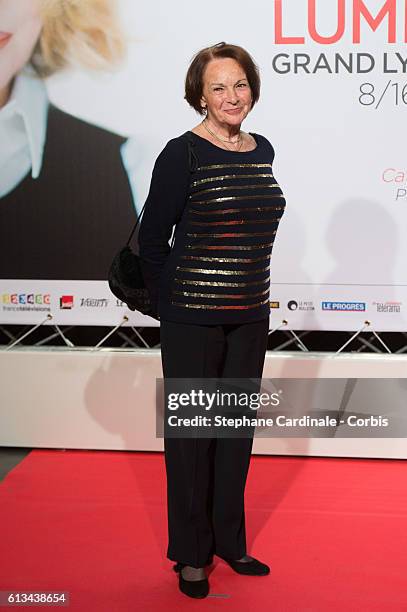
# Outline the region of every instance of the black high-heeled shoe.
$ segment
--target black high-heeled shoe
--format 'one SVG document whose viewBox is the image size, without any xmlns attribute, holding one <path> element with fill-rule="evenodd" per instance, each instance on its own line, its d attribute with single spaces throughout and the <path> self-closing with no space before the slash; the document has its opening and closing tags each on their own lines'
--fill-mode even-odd
<svg viewBox="0 0 407 612">
<path fill-rule="evenodd" d="M 242 575 L 263 576 L 270 574 L 270 567 L 267 565 L 254 558 L 250 561 L 243 562 L 241 561 L 228 559 L 228 558 L 221 557 L 234 571 Z"/>
<path fill-rule="evenodd" d="M 178 563 L 173 566 L 174 571 L 178 573 L 179 577 L 179 588 L 181 592 L 190 597 L 195 598 L 204 598 L 208 595 L 209 591 L 209 582 L 207 578 L 200 580 L 195 581 L 183 579 L 181 569 L 187 565 L 182 563 Z"/>
</svg>

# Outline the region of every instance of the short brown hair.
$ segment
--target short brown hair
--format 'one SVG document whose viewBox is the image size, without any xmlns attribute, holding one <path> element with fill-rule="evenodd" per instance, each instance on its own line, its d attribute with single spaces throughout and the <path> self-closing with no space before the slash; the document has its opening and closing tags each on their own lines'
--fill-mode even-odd
<svg viewBox="0 0 407 612">
<path fill-rule="evenodd" d="M 193 57 L 186 76 L 185 83 L 185 99 L 199 114 L 203 115 L 204 111 L 201 106 L 201 100 L 203 88 L 203 77 L 204 71 L 207 65 L 211 60 L 221 58 L 230 58 L 236 60 L 245 72 L 252 92 L 252 108 L 259 98 L 260 92 L 260 79 L 258 67 L 248 52 L 240 46 L 220 42 L 218 44 L 202 49 Z"/>
</svg>

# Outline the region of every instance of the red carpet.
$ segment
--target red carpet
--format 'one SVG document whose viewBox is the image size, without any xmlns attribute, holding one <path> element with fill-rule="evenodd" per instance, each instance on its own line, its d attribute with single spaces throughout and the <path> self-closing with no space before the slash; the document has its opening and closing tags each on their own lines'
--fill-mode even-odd
<svg viewBox="0 0 407 612">
<path fill-rule="evenodd" d="M 180 610 L 230 610 L 234 612 L 259 612 L 266 609 L 275 612 L 378 612 L 407 611 L 407 463 L 402 461 L 296 458 L 253 457 L 246 492 L 248 552 L 272 565 L 272 573 L 267 577 L 238 576 L 218 558 L 210 575 L 211 597 L 194 601 L 178 592 L 176 575 L 166 557 L 165 472 L 162 454 L 122 452 L 35 450 L 0 483 L 0 590 L 70 591 L 70 611 L 105 612 Z M 51 609 L 42 607 L 18 607 L 18 610 Z"/>
</svg>

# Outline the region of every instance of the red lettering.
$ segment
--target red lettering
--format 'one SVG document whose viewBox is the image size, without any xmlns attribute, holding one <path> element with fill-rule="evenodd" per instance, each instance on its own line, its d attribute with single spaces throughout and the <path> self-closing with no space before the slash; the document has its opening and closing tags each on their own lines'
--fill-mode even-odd
<svg viewBox="0 0 407 612">
<path fill-rule="evenodd" d="M 383 4 L 380 10 L 376 14 L 372 14 L 365 4 L 367 0 L 353 0 L 353 44 L 360 44 L 361 40 L 361 26 L 362 18 L 373 32 L 377 30 L 381 24 L 387 20 L 387 43 L 395 43 L 397 39 L 397 8 L 398 0 L 383 0 Z M 308 31 L 311 39 L 320 44 L 326 45 L 336 43 L 343 38 L 346 27 L 346 0 L 337 0 L 337 28 L 335 33 L 330 36 L 323 36 L 317 30 L 317 0 L 302 0 L 307 1 L 308 17 Z M 283 0 L 274 0 L 275 14 L 275 44 L 290 44 L 294 45 L 305 44 L 305 36 L 286 36 L 283 32 Z M 405 9 L 404 16 L 404 42 L 407 42 L 407 0 L 404 0 Z"/>
<path fill-rule="evenodd" d="M 328 37 L 324 37 L 318 34 L 316 30 L 316 0 L 308 0 L 308 27 L 311 38 L 315 41 L 321 44 L 332 44 L 341 39 L 345 31 L 345 0 L 338 0 L 338 25 L 335 35 Z"/>
<path fill-rule="evenodd" d="M 275 0 L 275 40 L 276 44 L 304 44 L 305 42 L 304 37 L 287 37 L 283 36 L 282 13 L 282 0 Z"/>
<path fill-rule="evenodd" d="M 374 18 L 365 5 L 363 0 L 353 0 L 353 43 L 360 43 L 361 37 L 361 14 L 363 16 L 373 31 L 375 31 L 384 19 L 387 14 L 388 16 L 388 43 L 396 43 L 396 0 L 387 0 L 377 16 Z"/>
<path fill-rule="evenodd" d="M 407 44 L 407 0 L 405 0 L 405 35 L 404 42 L 406 42 Z"/>
<path fill-rule="evenodd" d="M 382 180 L 385 182 L 390 182 L 394 181 L 394 174 L 392 173 L 396 172 L 396 170 L 392 168 L 389 168 L 385 170 L 382 175 Z M 385 178 L 387 177 L 388 174 L 389 176 L 389 178 Z"/>
</svg>

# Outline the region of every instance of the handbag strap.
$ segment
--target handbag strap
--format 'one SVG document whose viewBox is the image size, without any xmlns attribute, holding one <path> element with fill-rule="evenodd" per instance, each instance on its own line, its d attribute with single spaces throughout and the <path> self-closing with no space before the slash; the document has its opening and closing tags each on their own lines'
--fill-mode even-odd
<svg viewBox="0 0 407 612">
<path fill-rule="evenodd" d="M 190 131 L 186 131 L 182 136 L 187 140 L 189 165 L 190 172 L 195 172 L 199 165 L 199 161 L 195 151 L 195 142 Z M 126 243 L 128 246 L 132 238 L 139 222 L 144 211 L 146 203 L 144 203 L 142 210 L 138 216 L 134 226 L 131 231 L 130 235 Z M 173 245 L 175 238 L 175 231 L 173 237 L 171 244 L 171 249 Z"/>
<path fill-rule="evenodd" d="M 138 216 L 134 226 L 131 231 L 130 235 L 126 243 L 126 247 L 130 242 L 133 236 L 139 222 L 144 211 L 146 203 L 145 203 L 139 215 Z"/>
</svg>

